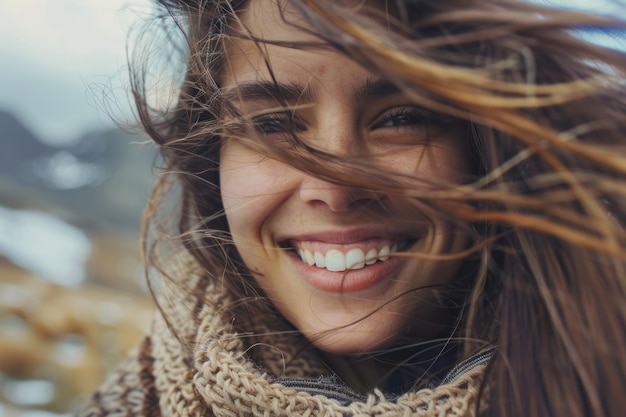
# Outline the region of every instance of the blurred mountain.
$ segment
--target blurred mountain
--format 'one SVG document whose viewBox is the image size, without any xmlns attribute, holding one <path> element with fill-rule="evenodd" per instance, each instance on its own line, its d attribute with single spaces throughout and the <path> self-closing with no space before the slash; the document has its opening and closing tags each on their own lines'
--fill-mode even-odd
<svg viewBox="0 0 626 417">
<path fill-rule="evenodd" d="M 144 334 L 153 307 L 144 290 L 144 270 L 139 251 L 139 231 L 142 211 L 149 197 L 156 150 L 143 136 L 129 134 L 117 129 L 92 131 L 75 140 L 71 146 L 51 146 L 40 141 L 32 131 L 9 112 L 0 111 L 0 416 L 70 416 L 85 396 L 97 386 L 105 375 Z"/>
<path fill-rule="evenodd" d="M 23 176 L 23 162 L 35 155 L 41 155 L 49 151 L 48 146 L 40 142 L 31 131 L 24 126 L 18 119 L 11 114 L 7 112 L 0 111 L 0 142 L 3 148 L 0 154 L 0 175 L 4 176 L 7 173 L 14 173 L 18 176 Z"/>
<path fill-rule="evenodd" d="M 62 218 L 87 229 L 102 227 L 134 232 L 139 229 L 141 213 L 149 197 L 156 150 L 143 136 L 130 134 L 117 129 L 88 132 L 70 146 L 53 147 L 42 142 L 16 118 L 5 110 L 0 112 L 0 204 L 21 208 L 30 207 L 54 212 Z"/>
</svg>

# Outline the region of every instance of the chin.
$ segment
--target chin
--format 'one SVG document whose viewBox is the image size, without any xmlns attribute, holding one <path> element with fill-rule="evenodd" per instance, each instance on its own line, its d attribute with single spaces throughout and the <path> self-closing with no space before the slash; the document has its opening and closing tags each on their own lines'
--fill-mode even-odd
<svg viewBox="0 0 626 417">
<path fill-rule="evenodd" d="M 359 354 L 376 351 L 388 347 L 396 339 L 396 335 L 383 334 L 373 331 L 367 331 L 349 330 L 342 328 L 343 329 L 329 330 L 322 332 L 318 332 L 311 335 L 305 334 L 315 347 L 327 353 L 337 355 L 342 355 Z"/>
</svg>

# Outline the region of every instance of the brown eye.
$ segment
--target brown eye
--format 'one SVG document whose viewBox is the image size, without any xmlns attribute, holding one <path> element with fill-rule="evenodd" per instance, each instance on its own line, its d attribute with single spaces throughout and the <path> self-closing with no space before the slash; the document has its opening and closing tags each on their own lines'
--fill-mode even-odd
<svg viewBox="0 0 626 417">
<path fill-rule="evenodd" d="M 413 108 L 404 107 L 402 108 L 395 108 L 382 115 L 374 125 L 373 128 L 387 128 L 407 126 L 421 126 L 428 123 L 429 119 L 424 113 Z"/>
<path fill-rule="evenodd" d="M 252 123 L 256 131 L 264 135 L 279 134 L 283 133 L 298 132 L 305 130 L 305 128 L 302 124 L 297 122 L 291 115 L 291 113 L 280 112 L 277 113 L 266 114 L 252 118 Z"/>
<path fill-rule="evenodd" d="M 408 128 L 441 127 L 451 124 L 453 119 L 449 116 L 433 112 L 424 108 L 412 106 L 395 107 L 384 112 L 378 116 L 372 126 L 373 129 L 388 128 Z"/>
</svg>

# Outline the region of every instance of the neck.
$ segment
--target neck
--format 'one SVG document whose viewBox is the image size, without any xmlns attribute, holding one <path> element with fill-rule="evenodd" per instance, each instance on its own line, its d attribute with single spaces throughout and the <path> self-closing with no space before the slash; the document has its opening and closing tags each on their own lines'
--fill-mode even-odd
<svg viewBox="0 0 626 417">
<path fill-rule="evenodd" d="M 431 382 L 437 382 L 453 364 L 457 356 L 458 346 L 440 340 L 438 341 L 420 342 L 411 344 L 399 345 L 380 352 L 345 355 L 334 355 L 325 353 L 324 357 L 328 365 L 343 382 L 358 392 L 365 394 L 376 388 L 394 394 L 400 394 L 414 388 L 426 385 Z"/>
</svg>

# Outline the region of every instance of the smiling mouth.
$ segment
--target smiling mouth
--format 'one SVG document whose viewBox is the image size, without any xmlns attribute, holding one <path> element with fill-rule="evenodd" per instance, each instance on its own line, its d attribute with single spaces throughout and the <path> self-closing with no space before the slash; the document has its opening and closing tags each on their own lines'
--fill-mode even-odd
<svg viewBox="0 0 626 417">
<path fill-rule="evenodd" d="M 367 248 L 355 247 L 345 250 L 334 248 L 326 250 L 317 250 L 306 248 L 304 245 L 291 243 L 285 247 L 300 258 L 301 261 L 311 266 L 315 266 L 319 268 L 334 272 L 340 272 L 348 270 L 356 270 L 361 269 L 379 262 L 384 262 L 390 259 L 392 254 L 406 250 L 415 243 L 418 239 L 409 239 L 401 242 L 385 243 L 380 243 L 378 247 L 371 247 Z"/>
</svg>

